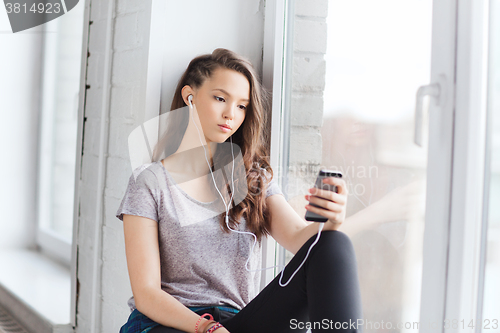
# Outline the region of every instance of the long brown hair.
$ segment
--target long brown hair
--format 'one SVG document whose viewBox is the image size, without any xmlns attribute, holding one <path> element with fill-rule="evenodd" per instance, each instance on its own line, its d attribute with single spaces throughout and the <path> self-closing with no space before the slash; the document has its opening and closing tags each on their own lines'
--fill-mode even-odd
<svg viewBox="0 0 500 333">
<path fill-rule="evenodd" d="M 244 170 L 245 174 L 235 174 L 235 191 L 231 208 L 229 212 L 229 224 L 232 229 L 236 228 L 242 216 L 246 219 L 248 229 L 256 235 L 259 241 L 263 235 L 269 234 L 269 212 L 266 206 L 265 193 L 268 183 L 273 175 L 272 169 L 269 163 L 269 153 L 265 145 L 269 139 L 265 130 L 268 123 L 268 117 L 265 110 L 268 94 L 261 85 L 252 64 L 246 59 L 227 49 L 217 48 L 210 54 L 198 56 L 191 61 L 178 83 L 171 105 L 171 110 L 175 110 L 186 106 L 181 94 L 182 88 L 187 85 L 193 88 L 198 88 L 219 68 L 234 70 L 244 75 L 248 80 L 250 87 L 250 101 L 247 107 L 245 118 L 242 124 L 232 136 L 232 142 L 241 149 L 242 159 L 245 168 L 235 168 L 235 170 Z M 173 114 L 165 133 L 159 141 L 154 150 L 153 158 L 156 162 L 163 156 L 167 157 L 176 152 L 179 147 L 189 122 L 189 112 L 178 112 Z M 238 190 L 243 186 L 237 186 L 238 182 L 245 181 L 248 192 L 242 201 L 234 207 L 234 198 L 238 197 Z M 214 161 L 218 158 L 227 162 L 227 149 L 223 150 L 218 148 L 215 153 Z M 226 183 L 222 194 L 229 200 L 231 190 L 230 186 Z M 225 222 L 225 214 L 221 214 L 220 222 L 222 229 L 228 232 Z M 266 171 L 271 175 L 266 177 Z"/>
</svg>

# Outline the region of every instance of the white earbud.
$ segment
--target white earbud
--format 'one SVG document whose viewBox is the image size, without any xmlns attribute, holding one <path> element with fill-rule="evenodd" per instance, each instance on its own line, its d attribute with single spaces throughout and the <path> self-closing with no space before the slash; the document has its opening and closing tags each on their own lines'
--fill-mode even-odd
<svg viewBox="0 0 500 333">
<path fill-rule="evenodd" d="M 188 101 L 191 106 L 193 106 L 192 102 L 193 96 L 194 95 L 189 95 L 188 97 Z"/>
</svg>

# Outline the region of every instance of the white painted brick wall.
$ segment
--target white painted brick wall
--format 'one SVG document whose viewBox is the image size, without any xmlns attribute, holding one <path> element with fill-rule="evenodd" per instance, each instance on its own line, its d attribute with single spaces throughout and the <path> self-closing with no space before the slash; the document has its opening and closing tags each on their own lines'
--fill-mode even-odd
<svg viewBox="0 0 500 333">
<path fill-rule="evenodd" d="M 147 5 L 147 1 L 133 1 L 123 0 L 120 0 L 116 1 L 116 8 L 118 15 L 121 15 L 131 13 L 136 13 L 140 12 L 145 13 L 148 6 Z"/>
<path fill-rule="evenodd" d="M 145 76 L 145 68 L 147 64 L 147 54 L 142 48 L 138 47 L 133 49 L 128 49 L 120 51 L 115 51 L 113 55 L 113 66 L 116 70 L 112 71 L 112 83 L 122 86 L 127 83 L 133 85 L 138 82 L 141 82 L 141 78 Z"/>
<path fill-rule="evenodd" d="M 322 95 L 325 85 L 325 81 L 326 63 L 322 54 L 303 55 L 299 52 L 295 52 L 293 64 L 293 82 L 292 87 L 293 91 L 304 92 L 316 92 Z"/>
<path fill-rule="evenodd" d="M 295 93 L 292 97 L 291 109 L 298 112 L 291 112 L 291 126 L 314 126 L 318 127 L 322 126 L 323 118 L 323 112 L 324 100 L 322 96 L 309 94 L 305 94 Z"/>
<path fill-rule="evenodd" d="M 298 18 L 297 15 L 294 24 L 294 52 L 301 52 L 325 54 L 327 45 L 327 33 L 326 22 L 322 19 L 317 20 L 310 18 Z"/>
<path fill-rule="evenodd" d="M 303 193 L 314 179 L 308 179 L 307 175 L 316 173 L 321 161 L 322 148 L 321 131 L 323 120 L 323 97 L 325 86 L 326 63 L 324 58 L 327 46 L 327 28 L 326 19 L 328 11 L 328 0 L 296 0 L 294 12 L 293 51 L 291 118 L 289 164 L 289 181 L 288 195 L 290 199 Z"/>
<path fill-rule="evenodd" d="M 132 98 L 139 93 L 140 88 L 138 84 L 134 84 L 120 85 L 117 84 L 112 87 L 111 98 L 111 118 L 121 118 L 132 121 L 136 121 L 138 119 L 136 111 L 139 106 L 138 100 L 136 98 Z"/>
<path fill-rule="evenodd" d="M 136 48 L 141 45 L 143 36 L 141 36 L 139 28 L 139 13 L 129 13 L 117 17 L 115 23 L 114 48 L 115 52 L 120 51 Z"/>
<path fill-rule="evenodd" d="M 290 152 L 290 159 L 293 160 L 303 162 L 310 162 L 315 163 L 317 160 L 318 153 L 321 153 L 321 136 L 318 132 L 316 128 L 312 127 L 304 126 L 292 126 L 291 131 L 291 146 L 295 148 Z"/>
<path fill-rule="evenodd" d="M 318 17 L 325 18 L 328 13 L 328 0 L 296 0 L 295 15 L 299 16 L 303 16 Z"/>
<path fill-rule="evenodd" d="M 115 118 L 111 118 L 111 123 L 115 125 L 110 127 L 109 140 L 109 158 L 114 157 L 118 157 L 122 160 L 126 158 L 127 164 L 131 165 L 128 159 L 129 154 L 128 147 L 128 136 L 131 131 L 137 127 L 137 124 L 131 120 Z M 116 125 L 118 122 L 120 125 Z"/>
</svg>

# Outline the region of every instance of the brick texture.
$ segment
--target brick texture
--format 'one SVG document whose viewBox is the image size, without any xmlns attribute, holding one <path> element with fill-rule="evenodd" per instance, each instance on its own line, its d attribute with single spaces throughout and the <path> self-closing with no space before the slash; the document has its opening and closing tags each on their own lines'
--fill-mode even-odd
<svg viewBox="0 0 500 333">
<path fill-rule="evenodd" d="M 307 190 L 316 175 L 322 159 L 322 149 L 321 130 L 323 119 L 323 107 L 326 67 L 325 56 L 327 44 L 327 29 L 326 18 L 328 11 L 328 0 L 299 0 L 295 2 L 294 13 L 292 84 L 292 91 L 290 117 L 290 143 L 287 197 L 291 199 Z"/>
</svg>

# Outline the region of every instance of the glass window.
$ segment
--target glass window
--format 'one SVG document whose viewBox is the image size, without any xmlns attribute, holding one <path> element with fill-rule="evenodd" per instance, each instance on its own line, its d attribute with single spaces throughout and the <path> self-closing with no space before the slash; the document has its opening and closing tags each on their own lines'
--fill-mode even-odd
<svg viewBox="0 0 500 333">
<path fill-rule="evenodd" d="M 282 186 L 288 201 L 300 216 L 304 216 L 307 202 L 304 196 L 313 184 L 319 169 L 323 168 L 341 171 L 348 186 L 347 218 L 340 230 L 349 235 L 356 250 L 362 295 L 366 332 L 379 331 L 381 321 L 394 323 L 419 321 L 423 236 L 425 216 L 425 190 L 427 158 L 427 135 L 422 148 L 414 144 L 414 113 L 416 93 L 420 86 L 428 84 L 430 80 L 432 0 L 380 0 L 325 0 L 312 3 L 304 1 L 291 2 L 288 17 L 288 48 L 286 56 L 285 137 L 288 145 L 284 154 Z M 285 263 L 291 258 L 291 253 L 283 253 Z M 394 326 L 391 331 L 405 331 Z"/>
<path fill-rule="evenodd" d="M 44 39 L 42 93 L 41 101 L 42 105 L 40 136 L 38 220 L 39 224 L 38 241 L 42 247 L 50 247 L 55 237 L 60 242 L 71 243 L 72 238 L 75 173 L 78 104 L 79 98 L 83 26 L 84 5 L 81 3 L 67 13 L 57 19 L 45 24 Z"/>
</svg>

